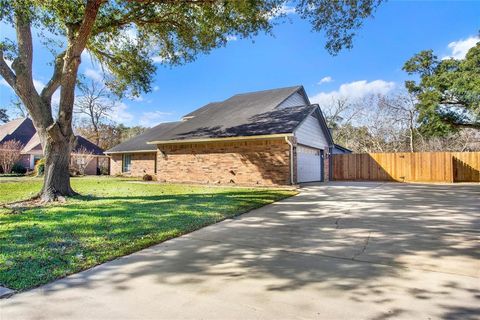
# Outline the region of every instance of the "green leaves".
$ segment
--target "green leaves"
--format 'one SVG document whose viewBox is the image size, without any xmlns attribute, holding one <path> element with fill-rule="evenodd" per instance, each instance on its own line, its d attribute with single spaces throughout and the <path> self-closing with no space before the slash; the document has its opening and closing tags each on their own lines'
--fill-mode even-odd
<svg viewBox="0 0 480 320">
<path fill-rule="evenodd" d="M 86 48 L 102 66 L 108 75 L 110 86 L 119 96 L 126 92 L 130 95 L 137 95 L 143 91 L 149 91 L 153 76 L 157 70 L 153 62 L 159 62 L 164 65 L 177 65 L 193 61 L 199 53 L 208 53 L 215 48 L 226 45 L 231 36 L 243 38 L 252 37 L 261 32 L 270 33 L 274 24 L 289 12 L 296 11 L 301 17 L 310 20 L 315 31 L 324 31 L 327 39 L 326 48 L 333 55 L 345 48 L 351 48 L 356 30 L 361 27 L 364 19 L 370 17 L 383 0 L 338 1 L 322 0 L 301 0 L 295 1 L 277 0 L 193 1 L 164 1 L 156 0 L 146 1 L 110 0 L 102 3 Z M 64 44 L 59 44 L 61 51 L 65 50 L 67 39 L 75 38 L 79 27 L 84 19 L 87 1 L 83 0 L 0 0 L 0 19 L 14 27 L 15 21 L 14 16 L 15 12 L 30 20 L 34 28 L 48 38 L 48 33 L 64 39 Z M 0 48 L 8 59 L 13 60 L 16 50 L 14 40 L 0 39 Z M 52 52 L 61 52 L 52 48 Z"/>
<path fill-rule="evenodd" d="M 452 58 L 440 60 L 431 50 L 418 53 L 406 62 L 403 68 L 409 75 L 419 75 L 419 82 L 411 81 L 406 81 L 405 86 L 410 93 L 415 94 L 418 100 L 417 107 L 419 111 L 419 120 L 422 132 L 430 136 L 445 136 L 464 127 L 480 128 L 480 42 L 475 47 L 471 48 L 463 60 L 457 60 Z"/>
</svg>

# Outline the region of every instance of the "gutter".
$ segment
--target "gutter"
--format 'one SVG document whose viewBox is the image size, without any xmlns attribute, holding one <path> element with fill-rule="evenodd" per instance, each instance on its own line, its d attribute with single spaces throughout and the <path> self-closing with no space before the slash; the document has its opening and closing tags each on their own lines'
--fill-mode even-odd
<svg viewBox="0 0 480 320">
<path fill-rule="evenodd" d="M 272 139 L 284 137 L 288 137 L 293 136 L 293 133 L 284 133 L 282 134 L 259 135 L 253 136 L 227 137 L 223 138 L 206 138 L 192 139 L 174 140 L 170 140 L 150 141 L 146 144 L 168 144 L 191 143 L 207 142 L 226 141 L 243 141 L 259 139 Z"/>
<path fill-rule="evenodd" d="M 107 155 L 110 154 L 118 154 L 129 153 L 127 154 L 134 153 L 155 153 L 158 151 L 156 150 L 140 150 L 130 151 L 126 150 L 128 151 L 106 151 L 103 153 Z"/>
</svg>

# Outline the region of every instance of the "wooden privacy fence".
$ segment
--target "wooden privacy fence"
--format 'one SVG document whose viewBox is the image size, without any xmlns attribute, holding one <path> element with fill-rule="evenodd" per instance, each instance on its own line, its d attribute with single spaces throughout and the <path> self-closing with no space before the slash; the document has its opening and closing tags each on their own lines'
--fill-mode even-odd
<svg viewBox="0 0 480 320">
<path fill-rule="evenodd" d="M 480 182 L 480 152 L 421 152 L 417 153 L 384 153 L 350 154 L 332 155 L 332 166 L 333 180 L 361 180 L 415 182 Z"/>
</svg>

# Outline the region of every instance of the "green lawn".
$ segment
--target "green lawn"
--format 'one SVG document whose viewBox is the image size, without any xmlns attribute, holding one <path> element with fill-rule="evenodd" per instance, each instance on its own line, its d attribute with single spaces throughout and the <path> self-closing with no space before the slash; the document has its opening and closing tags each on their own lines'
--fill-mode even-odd
<svg viewBox="0 0 480 320">
<path fill-rule="evenodd" d="M 72 179 L 73 188 L 82 195 L 68 200 L 65 204 L 50 205 L 39 208 L 22 208 L 13 210 L 5 207 L 0 208 L 0 285 L 19 290 L 28 289 L 85 269 L 208 225 L 292 195 L 294 191 L 274 189 L 193 186 L 161 184 L 146 184 L 128 179 L 108 177 L 86 177 Z M 11 178 L 1 177 L 0 182 L 0 204 L 28 198 L 35 194 L 41 188 L 41 180 L 33 178 Z"/>
</svg>

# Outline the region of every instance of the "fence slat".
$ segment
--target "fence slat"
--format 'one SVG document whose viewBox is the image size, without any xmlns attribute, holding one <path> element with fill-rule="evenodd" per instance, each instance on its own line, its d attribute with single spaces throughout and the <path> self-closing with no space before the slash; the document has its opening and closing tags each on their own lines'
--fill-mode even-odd
<svg viewBox="0 0 480 320">
<path fill-rule="evenodd" d="M 420 152 L 418 153 L 382 153 L 352 154 L 332 155 L 333 175 L 333 180 L 360 180 L 383 181 L 426 182 L 480 182 L 480 152 Z"/>
</svg>

